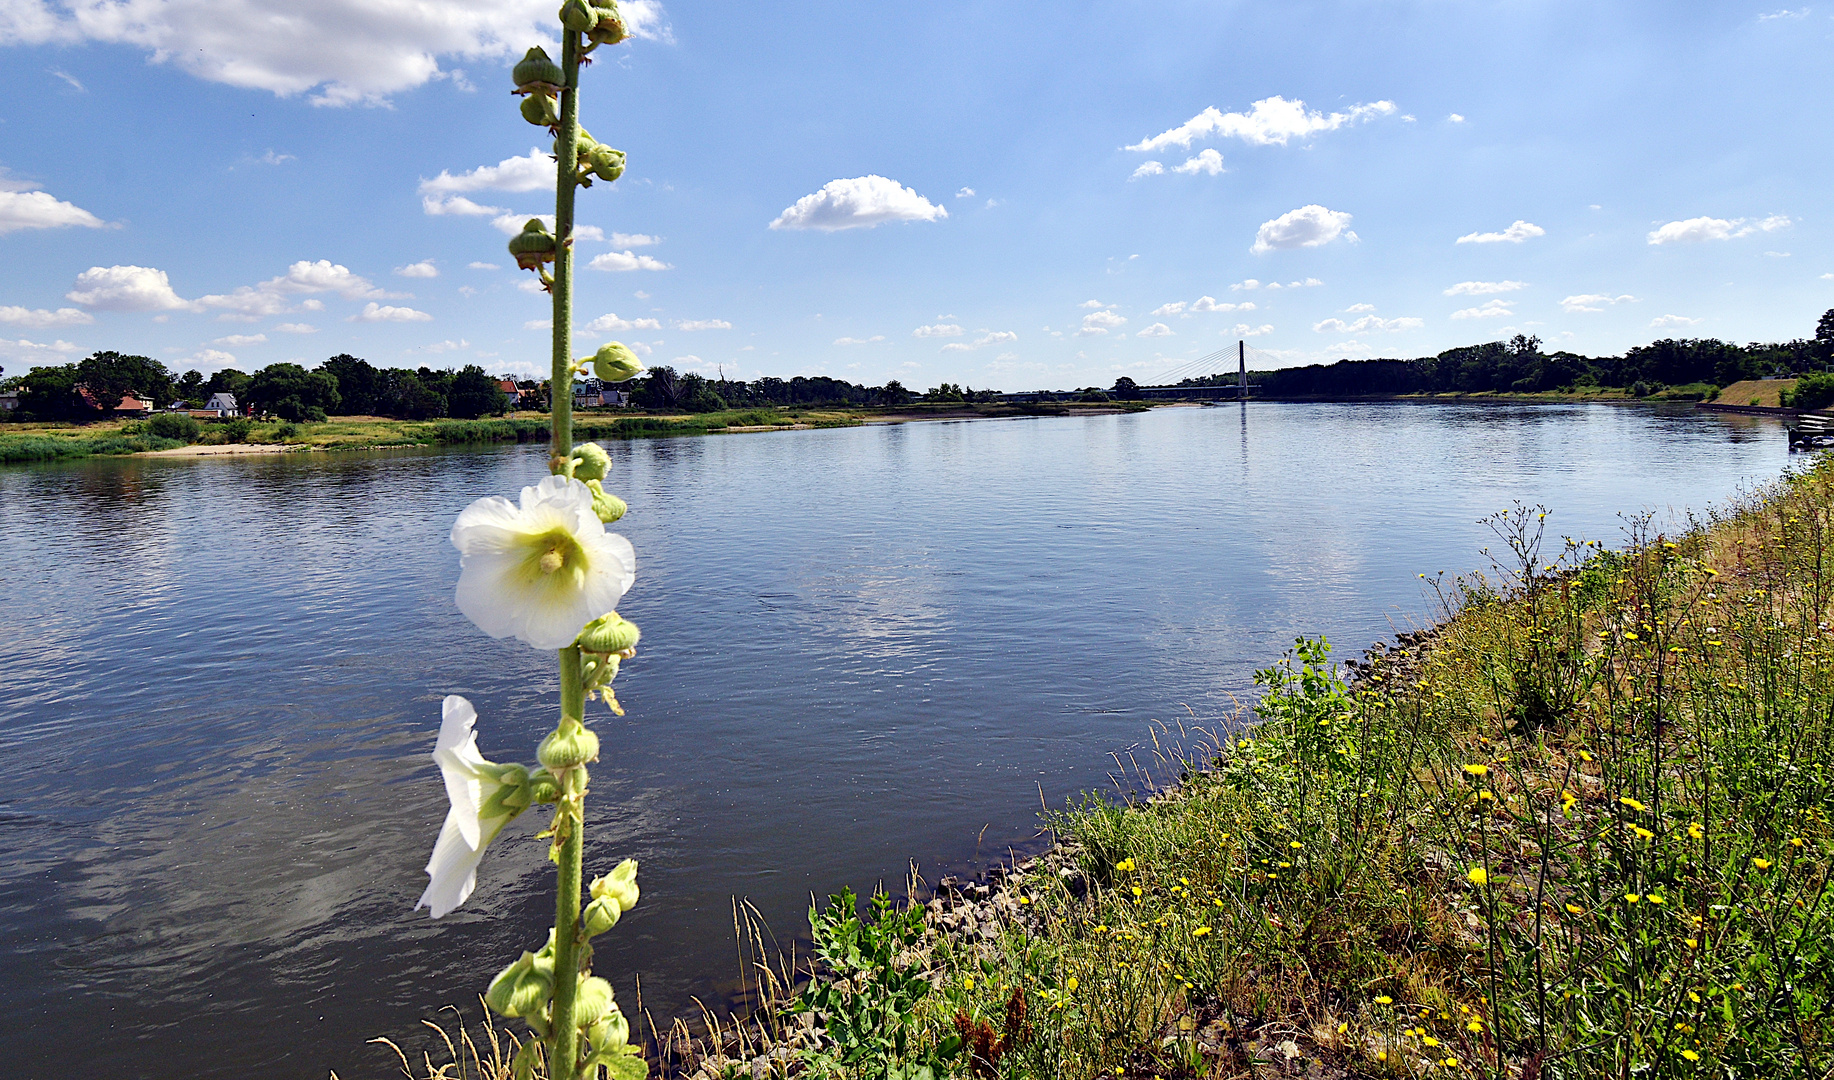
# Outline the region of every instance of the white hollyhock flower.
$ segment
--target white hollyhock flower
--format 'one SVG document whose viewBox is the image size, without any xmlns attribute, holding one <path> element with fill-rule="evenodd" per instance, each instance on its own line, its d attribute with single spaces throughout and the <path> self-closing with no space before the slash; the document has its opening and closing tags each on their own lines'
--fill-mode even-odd
<svg viewBox="0 0 1834 1080">
<path fill-rule="evenodd" d="M 477 750 L 474 726 L 477 717 L 473 706 L 463 696 L 451 695 L 444 698 L 442 725 L 432 757 L 440 768 L 451 805 L 426 870 L 431 880 L 414 908 L 428 907 L 436 920 L 463 903 L 475 889 L 476 869 L 488 844 L 528 805 L 526 769 L 516 765 L 500 765 L 486 761 Z"/>
<path fill-rule="evenodd" d="M 450 540 L 461 553 L 461 574 L 455 599 L 461 611 L 485 632 L 496 638 L 514 637 L 540 649 L 561 649 L 571 644 L 588 621 L 613 611 L 634 580 L 635 556 L 631 544 L 623 536 L 607 532 L 594 511 L 591 488 L 570 477 L 552 476 L 522 490 L 520 507 L 501 497 L 487 497 L 474 502 L 457 517 Z"/>
</svg>

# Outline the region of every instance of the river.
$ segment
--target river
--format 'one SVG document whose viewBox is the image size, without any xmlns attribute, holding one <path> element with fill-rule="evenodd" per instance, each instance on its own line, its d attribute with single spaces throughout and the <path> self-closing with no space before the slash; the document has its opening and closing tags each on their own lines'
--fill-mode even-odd
<svg viewBox="0 0 1834 1080">
<path fill-rule="evenodd" d="M 617 443 L 609 449 L 640 565 L 622 612 L 643 627 L 643 645 L 618 682 L 625 718 L 589 705 L 603 748 L 594 776 L 587 873 L 639 857 L 644 900 L 598 947 L 598 965 L 633 1012 L 636 979 L 659 1021 L 721 991 L 736 975 L 731 898 L 748 897 L 785 940 L 799 932 L 811 894 L 972 866 L 1036 841 L 1038 808 L 1113 785 L 1118 761 L 1148 750 L 1152 723 L 1225 726 L 1252 695 L 1252 675 L 1302 634 L 1327 634 L 1345 656 L 1430 617 L 1417 574 L 1483 567 L 1484 517 L 1519 500 L 1548 506 L 1550 532 L 1620 542 L 1621 510 L 1672 522 L 1776 477 L 1788 462 L 1784 430 L 1772 421 L 1628 405 L 1257 404 L 1090 417 L 943 422 Z M 552 655 L 483 637 L 452 605 L 458 561 L 446 538 L 455 514 L 477 496 L 514 493 L 545 473 L 545 447 L 177 461 L 122 459 L 0 469 L 0 1009 L 9 1032 L 0 1077 L 384 1077 L 398 1072 L 372 1035 L 415 1039 L 419 1019 L 453 1003 L 476 1015 L 477 992 L 551 921 L 551 878 L 529 814 L 492 847 L 471 902 L 438 923 L 411 912 L 446 801 L 429 756 L 445 693 L 472 699 L 486 756 L 528 762 L 557 705 Z"/>
</svg>

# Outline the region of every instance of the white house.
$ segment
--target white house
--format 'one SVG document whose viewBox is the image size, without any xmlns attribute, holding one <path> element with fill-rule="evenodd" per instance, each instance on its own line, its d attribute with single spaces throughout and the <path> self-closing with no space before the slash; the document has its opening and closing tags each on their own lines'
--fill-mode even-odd
<svg viewBox="0 0 1834 1080">
<path fill-rule="evenodd" d="M 212 395 L 206 403 L 205 410 L 215 412 L 218 417 L 228 417 L 238 415 L 238 406 L 233 394 L 226 392 L 217 392 Z"/>
</svg>

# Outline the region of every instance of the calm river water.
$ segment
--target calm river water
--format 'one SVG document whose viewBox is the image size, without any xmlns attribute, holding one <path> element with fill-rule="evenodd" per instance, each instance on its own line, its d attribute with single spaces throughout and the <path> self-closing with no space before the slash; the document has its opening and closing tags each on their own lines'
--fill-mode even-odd
<svg viewBox="0 0 1834 1080">
<path fill-rule="evenodd" d="M 800 931 L 810 893 L 901 882 L 911 859 L 932 877 L 1034 841 L 1038 808 L 1099 787 L 1155 720 L 1222 724 L 1296 634 L 1328 634 L 1346 656 L 1425 617 L 1418 573 L 1483 566 L 1481 517 L 1521 500 L 1547 504 L 1553 532 L 1618 541 L 1620 511 L 1702 509 L 1776 476 L 1788 461 L 1783 430 L 1770 422 L 1636 407 L 1399 405 L 1177 408 L 1136 415 L 941 423 L 620 443 L 611 448 L 640 567 L 623 612 L 643 626 L 643 648 L 618 682 L 627 717 L 597 714 L 605 762 L 595 769 L 588 871 L 640 857 L 644 900 L 598 952 L 628 1011 L 640 973 L 644 1005 L 662 1019 L 735 977 L 731 898 L 749 897 L 785 938 Z M 6 1017 L 0 1076 L 383 1078 L 396 1066 L 366 1040 L 381 1033 L 414 1040 L 419 1018 L 475 998 L 498 966 L 539 941 L 553 908 L 531 814 L 494 845 L 471 902 L 437 924 L 411 912 L 446 804 L 430 752 L 444 693 L 473 699 L 487 756 L 528 761 L 556 706 L 552 655 L 484 638 L 453 607 L 452 518 L 475 496 L 514 493 L 545 473 L 545 448 L 177 461 L 123 460 L 0 470 L 0 1014 Z"/>
</svg>

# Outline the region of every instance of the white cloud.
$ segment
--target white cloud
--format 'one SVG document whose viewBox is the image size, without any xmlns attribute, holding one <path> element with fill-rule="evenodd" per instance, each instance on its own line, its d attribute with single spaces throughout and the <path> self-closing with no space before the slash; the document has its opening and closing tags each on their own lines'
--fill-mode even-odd
<svg viewBox="0 0 1834 1080">
<path fill-rule="evenodd" d="M 234 347 L 243 347 L 251 345 L 264 343 L 268 340 L 265 334 L 258 334 L 251 335 L 229 335 L 225 337 L 213 340 L 210 344 L 214 345 Z"/>
<path fill-rule="evenodd" d="M 276 166 L 292 160 L 297 160 L 296 156 L 291 154 L 277 153 L 271 147 L 259 158 L 252 159 L 255 163 Z"/>
<path fill-rule="evenodd" d="M 1183 164 L 1175 167 L 1172 171 L 1182 174 L 1193 175 L 1201 172 L 1211 176 L 1218 175 L 1224 171 L 1222 154 L 1213 149 L 1206 148 L 1197 155 L 1187 159 Z"/>
<path fill-rule="evenodd" d="M 1172 316 L 1184 313 L 1187 306 L 1186 302 L 1179 301 L 1166 303 L 1149 313 L 1152 316 Z"/>
<path fill-rule="evenodd" d="M 435 278 L 439 276 L 439 272 L 433 261 L 429 259 L 399 267 L 393 271 L 396 275 L 413 278 Z"/>
<path fill-rule="evenodd" d="M 556 183 L 556 163 L 548 152 L 533 147 L 526 155 L 504 159 L 495 165 L 480 166 L 456 176 L 444 170 L 436 177 L 419 181 L 418 192 L 424 196 L 442 196 L 488 190 L 519 192 L 552 190 Z"/>
<path fill-rule="evenodd" d="M 1468 281 L 1458 283 L 1444 290 L 1442 294 L 1448 296 L 1465 295 L 1489 295 L 1515 291 L 1528 287 L 1524 282 L 1508 280 L 1498 282 Z"/>
<path fill-rule="evenodd" d="M 11 340 L 0 338 L 0 357 L 28 362 L 60 361 L 66 359 L 68 354 L 77 351 L 77 346 L 69 341 L 56 340 L 48 344 L 33 342 L 26 339 Z"/>
<path fill-rule="evenodd" d="M 1327 332 L 1356 334 L 1371 331 L 1396 331 L 1420 328 L 1425 324 L 1421 318 L 1405 317 L 1385 319 L 1372 315 L 1366 315 L 1352 322 L 1348 323 L 1334 317 L 1314 324 L 1315 332 Z"/>
<path fill-rule="evenodd" d="M 678 320 L 675 324 L 676 329 L 684 331 L 693 331 L 713 329 L 730 329 L 733 325 L 727 321 L 719 319 L 705 319 L 703 320 Z"/>
<path fill-rule="evenodd" d="M 1693 326 L 1706 321 L 1701 318 L 1693 318 L 1669 314 L 1652 319 L 1649 325 L 1653 328 L 1665 328 L 1683 326 Z"/>
<path fill-rule="evenodd" d="M 1500 242 L 1521 243 L 1530 238 L 1545 235 L 1545 230 L 1540 226 L 1518 219 L 1501 232 L 1474 232 L 1457 238 L 1456 243 L 1495 243 Z"/>
<path fill-rule="evenodd" d="M 525 278 L 518 281 L 517 288 L 522 291 L 532 294 L 539 294 L 549 291 L 537 278 Z"/>
<path fill-rule="evenodd" d="M 468 269 L 489 271 L 500 269 L 501 265 L 480 261 L 473 261 L 468 264 Z"/>
<path fill-rule="evenodd" d="M 768 226 L 772 229 L 809 229 L 833 231 L 862 227 L 870 228 L 889 221 L 932 221 L 949 216 L 945 208 L 930 202 L 913 190 L 885 177 L 874 174 L 855 178 L 832 180 L 817 192 L 803 197 L 786 209 Z"/>
<path fill-rule="evenodd" d="M 105 224 L 94 215 L 71 203 L 59 200 L 46 192 L 33 190 L 17 191 L 0 190 L 0 234 L 25 229 L 77 226 L 100 228 Z"/>
<path fill-rule="evenodd" d="M 673 264 L 667 264 L 648 255 L 639 255 L 628 250 L 621 252 L 607 252 L 593 258 L 588 265 L 593 269 L 617 272 L 624 271 L 647 270 L 659 271 L 671 269 Z"/>
<path fill-rule="evenodd" d="M 50 73 L 54 76 L 62 80 L 79 92 L 87 92 L 86 86 L 79 80 L 75 77 L 59 69 L 50 69 Z"/>
<path fill-rule="evenodd" d="M 661 243 L 661 237 L 645 234 L 632 234 L 613 231 L 610 238 L 611 243 L 619 247 L 628 248 L 643 246 L 653 246 Z"/>
<path fill-rule="evenodd" d="M 188 358 L 187 362 L 202 368 L 217 368 L 226 367 L 237 362 L 237 358 L 233 354 L 220 350 L 207 348 L 199 351 Z"/>
<path fill-rule="evenodd" d="M 1219 302 L 1213 298 L 1206 295 L 1193 302 L 1189 309 L 1192 313 L 1215 312 L 1252 311 L 1256 309 L 1256 304 L 1251 301 L 1239 303 Z"/>
<path fill-rule="evenodd" d="M 1112 311 L 1104 309 L 1094 311 L 1083 317 L 1081 328 L 1078 332 L 1078 336 L 1093 336 L 1104 335 L 1125 324 L 1128 320 Z"/>
<path fill-rule="evenodd" d="M 1258 327 L 1252 327 L 1247 324 L 1237 324 L 1230 332 L 1239 337 L 1258 336 L 1273 332 L 1274 328 L 1271 324 L 1264 324 Z"/>
<path fill-rule="evenodd" d="M 916 338 L 945 337 L 961 336 L 964 332 L 961 326 L 953 324 L 934 324 L 921 326 L 912 331 L 912 336 Z"/>
<path fill-rule="evenodd" d="M 317 328 L 309 324 L 288 322 L 280 324 L 275 327 L 275 331 L 295 334 L 309 334 L 318 332 Z"/>
<path fill-rule="evenodd" d="M 34 330 L 62 326 L 91 324 L 95 321 L 93 316 L 79 309 L 66 307 L 54 310 L 40 309 L 30 309 L 14 306 L 0 306 L 0 322 Z"/>
<path fill-rule="evenodd" d="M 1647 234 L 1647 241 L 1651 246 L 1679 242 L 1693 242 L 1739 238 L 1758 232 L 1769 232 L 1786 227 L 1793 222 L 1786 215 L 1773 215 L 1754 222 L 1741 218 L 1728 220 L 1702 216 L 1684 220 L 1670 222 Z"/>
<path fill-rule="evenodd" d="M 197 310 L 212 308 L 221 309 L 220 320 L 248 322 L 297 310 L 321 310 L 323 305 L 311 299 L 294 306 L 289 296 L 332 291 L 346 299 L 390 298 L 396 295 L 380 289 L 342 265 L 323 260 L 312 262 L 301 260 L 291 265 L 286 273 L 253 286 L 241 286 L 229 294 L 214 294 L 201 297 L 191 306 Z"/>
<path fill-rule="evenodd" d="M 1799 20 L 1806 17 L 1811 11 L 1807 6 L 1799 10 L 1781 9 L 1775 12 L 1759 14 L 1758 21 L 1763 22 L 1784 19 Z"/>
<path fill-rule="evenodd" d="M 1162 163 L 1156 160 L 1149 160 L 1139 165 L 1129 177 L 1130 181 L 1152 176 L 1164 174 L 1165 169 Z"/>
<path fill-rule="evenodd" d="M 1376 305 L 1365 303 L 1358 303 L 1350 306 L 1343 310 L 1347 313 L 1356 313 L 1367 312 L 1376 310 Z"/>
<path fill-rule="evenodd" d="M 366 306 L 363 311 L 350 317 L 350 321 L 377 322 L 401 322 L 432 321 L 432 315 L 408 307 L 380 306 L 372 300 Z"/>
<path fill-rule="evenodd" d="M 497 215 L 507 215 L 507 211 L 500 207 L 480 204 L 462 196 L 422 196 L 423 213 L 436 216 L 447 215 L 474 216 Z M 521 219 L 518 219 L 515 231 L 520 231 Z"/>
<path fill-rule="evenodd" d="M 614 313 L 606 313 L 586 324 L 581 329 L 592 332 L 625 331 L 635 329 L 662 330 L 660 322 L 653 318 L 624 319 Z M 541 328 L 551 328 L 551 321 L 544 321 Z"/>
<path fill-rule="evenodd" d="M 1173 336 L 1175 332 L 1163 322 L 1157 322 L 1136 332 L 1135 337 L 1156 337 Z"/>
<path fill-rule="evenodd" d="M 1017 337 L 1016 333 L 1008 331 L 986 332 L 982 337 L 970 343 L 953 342 L 943 345 L 942 352 L 969 352 L 990 345 L 1016 341 Z"/>
<path fill-rule="evenodd" d="M 836 338 L 832 344 L 839 346 L 860 345 L 885 341 L 885 335 L 875 335 L 865 339 L 849 337 Z"/>
<path fill-rule="evenodd" d="M 1246 279 L 1242 282 L 1233 284 L 1229 287 L 1232 291 L 1245 290 L 1255 290 L 1261 288 L 1261 283 L 1255 278 Z"/>
<path fill-rule="evenodd" d="M 1105 304 L 1098 300 L 1094 299 L 1090 299 L 1077 305 L 1080 309 L 1089 310 L 1114 307 L 1114 304 Z"/>
<path fill-rule="evenodd" d="M 1491 318 L 1496 317 L 1512 317 L 1514 313 L 1511 307 L 1512 302 L 1498 299 L 1492 299 L 1480 307 L 1472 307 L 1456 311 L 1449 317 L 1455 320 Z"/>
<path fill-rule="evenodd" d="M 88 308 L 121 311 L 156 311 L 194 308 L 193 304 L 176 295 L 165 272 L 157 269 L 130 265 L 117 265 L 109 267 L 92 267 L 78 276 L 71 291 L 66 294 L 67 299 Z"/>
<path fill-rule="evenodd" d="M 152 61 L 172 64 L 198 78 L 287 97 L 316 90 L 312 103 L 337 106 L 379 102 L 389 95 L 444 77 L 460 82 L 463 72 L 442 66 L 441 58 L 487 63 L 493 70 L 536 42 L 551 42 L 553 11 L 536 0 L 450 0 L 436 5 L 407 0 L 366 0 L 361 4 L 330 0 L 296 0 L 280 14 L 271 5 L 230 0 L 170 0 L 134 3 L 70 3 L 70 13 L 46 0 L 10 0 L 0 27 L 0 39 L 9 44 L 69 44 L 88 41 L 133 45 L 150 51 Z M 659 0 L 628 0 L 619 6 L 634 37 L 671 41 Z"/>
<path fill-rule="evenodd" d="M 1346 233 L 1345 228 L 1353 216 L 1347 213 L 1330 210 L 1321 205 L 1312 204 L 1294 210 L 1262 224 L 1250 249 L 1252 253 L 1260 254 L 1271 250 L 1304 248 L 1321 246 L 1343 235 L 1350 240 L 1355 241 L 1355 233 Z"/>
<path fill-rule="evenodd" d="M 1606 294 L 1577 294 L 1563 298 L 1560 302 L 1563 312 L 1569 313 L 1592 312 L 1601 312 L 1607 306 L 1623 303 L 1633 303 L 1638 299 L 1631 295 L 1625 294 L 1614 297 Z"/>
<path fill-rule="evenodd" d="M 1466 122 L 1466 118 L 1462 115 L 1454 112 L 1448 115 L 1447 119 L 1449 123 L 1461 124 Z"/>
<path fill-rule="evenodd" d="M 436 354 L 468 348 L 470 344 L 468 340 L 463 339 L 456 341 L 448 339 L 435 343 L 416 347 L 408 351 Z"/>
<path fill-rule="evenodd" d="M 955 194 L 955 198 L 967 198 L 975 196 L 976 192 L 973 188 L 964 186 Z"/>
<path fill-rule="evenodd" d="M 1397 107 L 1389 100 L 1356 105 L 1346 112 L 1325 114 L 1307 110 L 1302 100 L 1289 101 L 1279 95 L 1252 103 L 1248 113 L 1222 113 L 1212 105 L 1183 124 L 1126 148 L 1137 152 L 1153 152 L 1174 144 L 1188 149 L 1193 140 L 1213 135 L 1239 138 L 1251 145 L 1285 145 L 1294 138 L 1301 138 L 1394 113 Z"/>
<path fill-rule="evenodd" d="M 1780 251 L 1765 251 L 1763 256 L 1774 258 L 1790 258 L 1793 253 Z"/>
</svg>

